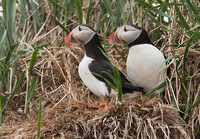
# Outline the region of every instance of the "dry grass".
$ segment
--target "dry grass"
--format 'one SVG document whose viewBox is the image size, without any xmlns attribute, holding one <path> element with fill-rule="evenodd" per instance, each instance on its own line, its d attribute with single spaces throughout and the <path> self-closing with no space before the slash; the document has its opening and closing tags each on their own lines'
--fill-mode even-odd
<svg viewBox="0 0 200 139">
<path fill-rule="evenodd" d="M 107 109 L 92 109 L 87 107 L 87 103 L 80 100 L 78 101 L 71 100 L 67 101 L 63 101 L 53 108 L 45 108 L 43 114 L 41 132 L 43 138 L 49 137 L 53 138 L 57 137 L 62 138 L 103 138 L 145 138 L 147 137 L 160 138 L 164 136 L 167 138 L 189 138 L 188 134 L 183 127 L 179 125 L 177 113 L 176 109 L 169 105 L 163 104 L 159 99 L 156 98 L 151 100 L 147 99 L 140 99 L 135 102 L 125 100 L 123 101 L 124 105 L 117 108 L 114 104 L 114 100 Z M 36 138 L 37 120 L 38 119 L 30 118 L 30 122 L 26 122 L 19 125 L 9 126 L 3 126 L 10 134 L 11 138 L 15 137 L 20 138 L 24 137 L 29 138 Z M 5 133 L 5 137 L 9 137 Z M 93 102 L 97 100 L 95 98 Z"/>
<path fill-rule="evenodd" d="M 185 104 L 189 101 L 184 98 L 180 91 L 182 86 L 176 71 L 176 58 L 168 63 L 171 71 L 171 77 L 168 79 L 169 83 L 166 89 L 165 104 L 158 98 L 151 99 L 145 98 L 141 98 L 133 102 L 129 100 L 123 99 L 123 105 L 116 107 L 114 97 L 107 109 L 92 109 L 87 107 L 88 104 L 99 104 L 105 101 L 93 94 L 86 88 L 82 88 L 82 82 L 78 76 L 77 67 L 83 56 L 84 50 L 82 46 L 65 47 L 63 43 L 65 36 L 62 29 L 58 26 L 54 27 L 49 26 L 53 17 L 49 16 L 52 11 L 49 9 L 45 23 L 40 29 L 42 32 L 35 36 L 27 32 L 33 32 L 32 25 L 25 27 L 21 33 L 23 37 L 19 42 L 26 40 L 29 44 L 37 44 L 51 39 L 51 46 L 41 49 L 35 63 L 33 73 L 37 78 L 36 91 L 40 92 L 42 100 L 42 114 L 41 137 L 44 138 L 164 138 L 193 138 L 198 137 L 199 133 L 200 113 L 200 105 L 190 111 L 185 123 L 180 124 L 180 117 L 185 110 L 185 106 L 180 105 Z M 20 95 L 17 95 L 9 102 L 8 107 L 3 114 L 3 124 L 0 128 L 0 132 L 1 138 L 36 138 L 37 131 L 38 97 L 36 92 L 30 102 L 30 111 L 28 115 L 24 115 L 24 96 L 27 89 L 27 85 L 29 64 L 31 57 L 31 53 L 29 52 L 21 56 L 17 62 L 19 65 L 18 70 L 27 72 L 24 79 Z M 160 38 L 155 43 L 168 58 L 172 55 L 179 55 L 181 62 L 177 68 L 180 74 L 183 74 L 182 69 L 182 62 L 185 49 L 170 46 L 174 37 L 178 44 L 183 43 L 188 36 L 175 21 L 170 28 L 173 32 L 174 36 L 169 33 L 164 35 L 160 31 Z M 200 90 L 200 54 L 199 49 L 193 44 L 188 51 L 186 74 L 191 77 L 187 87 L 189 93 L 191 106 L 198 98 Z M 125 63 L 115 49 L 105 49 L 119 69 L 126 73 Z M 66 29 L 71 30 L 79 23 L 70 18 Z M 101 17 L 100 15 L 98 16 L 91 15 L 91 25 L 95 27 Z M 118 48 L 126 57 L 128 53 L 128 47 Z M 108 19 L 106 34 L 109 35 L 112 27 Z M 93 11 L 100 9 L 100 5 L 94 4 Z M 19 51 L 25 47 L 24 43 L 20 43 Z M 145 17 L 142 21 L 144 28 L 147 21 Z M 99 34 L 103 34 L 103 29 L 100 29 Z M 176 82 L 171 82 L 173 76 Z M 175 14 L 172 8 L 171 15 Z M 177 104 L 177 109 L 172 105 Z M 104 37 L 100 35 L 101 41 Z M 176 90 L 173 90 L 174 86 L 176 86 Z M 172 96 L 176 96 L 174 101 Z M 154 24 L 148 23 L 153 26 Z"/>
</svg>

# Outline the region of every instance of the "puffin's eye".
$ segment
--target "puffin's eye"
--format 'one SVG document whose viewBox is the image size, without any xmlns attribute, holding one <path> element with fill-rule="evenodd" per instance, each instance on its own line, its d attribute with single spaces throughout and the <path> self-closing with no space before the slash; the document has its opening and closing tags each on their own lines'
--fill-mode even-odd
<svg viewBox="0 0 200 139">
<path fill-rule="evenodd" d="M 81 27 L 79 26 L 78 30 L 79 28 L 79 31 L 82 31 Z"/>
<path fill-rule="evenodd" d="M 126 32 L 129 31 L 125 28 L 127 27 L 124 27 L 124 31 Z"/>
</svg>

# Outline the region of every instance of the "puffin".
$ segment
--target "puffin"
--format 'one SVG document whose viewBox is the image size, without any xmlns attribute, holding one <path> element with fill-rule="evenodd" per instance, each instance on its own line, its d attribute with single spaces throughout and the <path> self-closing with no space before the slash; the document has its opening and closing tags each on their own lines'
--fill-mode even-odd
<svg viewBox="0 0 200 139">
<path fill-rule="evenodd" d="M 114 32 L 113 32 L 109 38 L 108 42 L 109 44 L 118 45 L 127 45 L 129 48 L 129 50 L 126 63 L 127 70 L 127 74 L 130 81 L 134 86 L 138 86 L 142 87 L 145 92 L 149 92 L 150 91 L 165 81 L 166 76 L 166 72 L 165 67 L 166 67 L 165 58 L 164 54 L 157 48 L 154 46 L 150 39 L 146 30 L 136 25 L 131 24 L 127 24 L 120 27 Z M 165 87 L 155 91 L 151 96 L 152 97 L 159 96 L 162 98 L 164 97 L 164 93 Z"/>
<path fill-rule="evenodd" d="M 88 107 L 97 108 L 103 107 L 107 107 L 109 102 L 109 98 L 113 97 L 112 96 L 117 94 L 118 92 L 109 86 L 105 80 L 105 79 L 113 83 L 112 79 L 104 72 L 106 72 L 111 74 L 114 75 L 113 70 L 109 61 L 102 52 L 106 52 L 105 51 L 101 44 L 97 34 L 96 32 L 90 25 L 86 24 L 81 24 L 83 25 L 79 25 L 72 30 L 67 36 L 65 40 L 65 46 L 80 45 L 80 44 L 84 46 L 84 56 L 80 63 L 79 62 L 78 71 L 79 75 L 84 84 L 95 94 L 98 96 L 105 98 L 105 104 L 101 105 L 88 105 Z M 144 92 L 142 88 L 132 85 L 130 81 L 126 78 L 124 74 L 119 70 L 120 75 L 122 84 L 122 92 L 123 94 L 130 93 L 133 99 L 141 96 Z M 97 76 L 97 73 L 98 74 L 102 76 Z"/>
</svg>

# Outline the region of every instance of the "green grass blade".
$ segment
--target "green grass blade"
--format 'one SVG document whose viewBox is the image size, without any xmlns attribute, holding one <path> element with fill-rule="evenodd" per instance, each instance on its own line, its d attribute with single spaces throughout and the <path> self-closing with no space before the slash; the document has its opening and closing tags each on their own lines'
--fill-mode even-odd
<svg viewBox="0 0 200 139">
<path fill-rule="evenodd" d="M 103 35 L 104 38 L 103 39 L 104 48 L 106 48 L 106 44 L 107 42 L 106 37 L 107 39 L 107 34 L 106 29 L 107 31 L 106 23 L 104 23 L 104 27 L 103 32 L 104 30 Z"/>
<path fill-rule="evenodd" d="M 103 0 L 103 3 L 106 9 L 110 16 L 114 15 L 113 14 L 111 5 L 111 1 L 109 0 Z"/>
<path fill-rule="evenodd" d="M 186 84 L 183 80 L 183 78 L 180 78 L 182 87 L 181 90 L 180 90 L 184 97 L 187 98 L 189 93 L 188 93 L 187 89 Z"/>
<path fill-rule="evenodd" d="M 193 16 L 197 18 L 199 21 L 200 19 L 200 15 L 192 14 L 190 15 Z"/>
<path fill-rule="evenodd" d="M 104 14 L 104 16 L 99 22 L 96 27 L 96 31 L 98 32 L 99 30 L 104 24 L 107 20 L 108 19 L 106 14 L 105 16 Z"/>
<path fill-rule="evenodd" d="M 22 72 L 21 71 L 20 76 L 17 80 L 17 84 L 15 88 L 14 92 L 18 93 L 20 90 L 21 86 L 20 86 L 22 83 L 24 79 L 24 74 L 26 73 Z"/>
<path fill-rule="evenodd" d="M 102 15 L 104 15 L 108 12 L 107 11 L 105 7 L 104 2 L 101 1 L 103 0 L 99 0 L 99 2 L 101 9 Z"/>
<path fill-rule="evenodd" d="M 36 60 L 39 49 L 35 49 L 32 55 L 32 56 L 29 67 L 29 75 L 32 75 L 32 71 L 35 61 Z"/>
<path fill-rule="evenodd" d="M 26 47 L 32 51 L 34 51 L 34 48 L 29 44 L 25 42 L 22 42 Z"/>
<path fill-rule="evenodd" d="M 36 49 L 34 50 L 39 49 L 40 49 L 49 45 L 51 45 L 51 42 L 46 42 L 48 43 L 43 43 L 38 46 L 33 47 Z"/>
<path fill-rule="evenodd" d="M 40 139 L 40 133 L 41 125 L 42 111 L 42 106 L 40 93 L 38 91 L 39 103 L 39 107 L 38 118 L 38 122 L 37 135 L 37 139 Z"/>
<path fill-rule="evenodd" d="M 157 26 L 160 26 L 162 24 L 154 17 L 156 16 L 154 16 L 149 13 L 146 14 L 151 18 L 154 23 L 156 23 Z M 145 11 L 144 10 L 144 12 L 145 12 Z M 141 19 L 142 19 L 142 18 L 141 17 Z"/>
<path fill-rule="evenodd" d="M 115 76 L 114 76 L 110 73 L 106 72 L 102 72 L 108 75 L 109 77 L 113 82 L 116 87 L 118 84 L 116 78 L 115 80 Z"/>
<path fill-rule="evenodd" d="M 154 43 L 158 38 L 159 32 L 160 34 L 160 29 L 157 29 L 152 32 L 150 40 Z M 157 25 L 156 27 L 158 27 Z"/>
<path fill-rule="evenodd" d="M 75 0 L 76 8 L 78 16 L 79 24 L 82 24 L 82 8 L 81 1 L 79 0 Z"/>
<path fill-rule="evenodd" d="M 136 0 L 139 4 L 145 7 L 147 7 L 147 9 L 144 14 L 141 15 L 140 18 L 137 19 L 136 23 L 137 23 L 142 20 L 143 17 L 149 13 L 149 11 L 152 11 L 162 16 L 167 17 L 171 19 L 172 19 L 174 18 L 169 15 L 158 9 L 156 8 L 161 7 L 165 7 L 174 5 L 174 3 L 168 3 L 159 5 L 154 7 L 148 4 L 142 0 Z"/>
<path fill-rule="evenodd" d="M 57 8 L 58 8 L 61 9 L 59 8 L 66 10 L 64 11 L 68 11 L 68 9 L 67 9 L 54 0 L 49 0 L 55 5 L 53 6 L 57 6 Z M 73 6 L 72 5 L 72 7 L 73 7 Z"/>
<path fill-rule="evenodd" d="M 8 50 L 5 61 L 5 64 L 9 66 L 9 67 L 14 63 L 15 59 L 11 59 L 13 58 L 12 52 L 13 54 L 13 52 L 17 45 L 18 47 L 18 44 L 17 44 L 13 44 L 10 48 L 10 50 Z"/>
<path fill-rule="evenodd" d="M 32 0 L 30 4 L 31 8 L 31 11 L 34 12 L 33 17 L 32 15 L 33 19 L 33 24 L 35 36 L 37 33 L 37 9 L 36 5 Z"/>
<path fill-rule="evenodd" d="M 117 7 L 117 8 L 119 11 L 117 13 L 118 16 L 121 16 L 122 13 L 123 19 L 123 23 L 127 22 L 126 21 L 126 14 L 124 9 L 125 5 L 125 1 L 116 1 Z M 131 11 L 130 10 L 130 12 L 131 12 Z"/>
<path fill-rule="evenodd" d="M 51 0 L 52 4 L 50 5 L 52 10 L 53 15 L 52 13 L 52 15 L 55 17 L 57 17 L 58 14 L 57 9 L 58 7 L 57 2 L 56 2 L 53 0 Z M 52 21 L 52 23 L 55 27 L 55 19 L 57 18 L 53 18 Z"/>
<path fill-rule="evenodd" d="M 3 21 L 1 16 L 0 18 L 0 37 L 2 37 L 2 35 L 5 30 L 3 27 Z"/>
<path fill-rule="evenodd" d="M 186 81 L 185 83 L 186 79 L 185 81 L 186 78 L 186 69 L 185 71 L 186 67 L 186 63 L 187 55 L 190 45 L 190 44 L 192 41 L 193 35 L 188 41 L 186 45 L 183 59 L 183 81 L 185 85 Z"/>
<path fill-rule="evenodd" d="M 164 82 L 162 83 L 147 93 L 143 95 L 143 97 L 147 97 L 154 93 L 155 91 L 160 89 L 166 86 L 166 82 Z"/>
<path fill-rule="evenodd" d="M 90 0 L 90 2 L 87 13 L 86 20 L 86 24 L 90 24 L 90 16 L 92 8 L 92 1 Z"/>
<path fill-rule="evenodd" d="M 179 58 L 177 61 L 176 59 L 176 64 L 175 68 L 178 79 L 179 80 L 180 80 L 183 87 L 185 91 L 181 90 L 183 89 L 180 90 L 184 97 L 187 98 L 188 97 L 188 93 L 186 88 L 185 90 L 185 84 L 184 84 L 182 79 L 178 71 L 179 71 L 178 68 L 180 64 L 181 60 Z"/>
<path fill-rule="evenodd" d="M 0 41 L 0 59 L 5 55 L 4 48 L 4 46 L 3 45 L 6 39 L 7 33 L 7 31 L 5 30 L 3 35 Z"/>
<path fill-rule="evenodd" d="M 175 9 L 178 16 L 180 20 L 180 25 L 182 25 L 182 27 L 186 28 L 188 31 L 190 28 L 184 17 L 181 12 L 179 8 L 177 2 L 176 4 L 176 0 L 175 1 Z"/>
<path fill-rule="evenodd" d="M 100 77 L 106 81 L 106 82 L 111 88 L 116 89 L 115 85 L 114 85 L 108 80 L 101 75 L 93 72 L 91 73 L 93 74 Z"/>
<path fill-rule="evenodd" d="M 4 0 L 2 1 L 3 13 L 4 21 L 6 25 L 7 32 L 9 45 L 10 46 L 12 45 L 15 39 L 14 38 L 13 31 L 14 33 L 14 23 L 15 25 L 14 21 L 16 13 L 16 0 Z M 9 47 L 8 48 L 9 50 Z"/>
<path fill-rule="evenodd" d="M 199 33 L 189 30 L 188 33 L 189 34 L 196 36 L 198 39 L 196 40 L 193 38 L 194 41 L 198 43 L 200 39 L 200 33 Z"/>
<path fill-rule="evenodd" d="M 121 103 L 122 97 L 122 83 L 120 74 L 119 70 L 115 67 L 115 68 L 114 72 L 113 70 L 115 77 L 116 78 L 118 83 L 117 82 L 118 94 L 118 99 Z M 113 65 L 112 64 L 112 66 L 113 66 Z"/>
<path fill-rule="evenodd" d="M 0 127 L 2 124 L 2 111 L 3 113 L 2 108 L 2 95 L 1 95 L 3 91 L 3 86 L 1 82 L 0 83 Z"/>
<path fill-rule="evenodd" d="M 131 24 L 132 22 L 131 20 L 130 22 L 131 16 L 131 12 L 129 12 L 128 16 L 124 23 L 125 24 Z"/>
<path fill-rule="evenodd" d="M 173 106 L 178 110 L 176 111 L 179 112 L 179 107 L 176 102 L 175 100 L 175 96 L 173 94 L 172 97 L 172 102 Z M 182 119 L 179 113 L 178 113 L 179 119 L 178 117 L 178 122 L 181 124 L 185 124 L 185 123 L 184 119 Z"/>
<path fill-rule="evenodd" d="M 36 82 L 36 78 L 37 77 L 33 76 L 28 90 L 28 101 L 29 103 L 31 99 L 34 91 L 35 89 Z"/>
<path fill-rule="evenodd" d="M 85 87 L 85 85 L 83 81 L 82 83 L 82 89 L 86 88 Z"/>
<path fill-rule="evenodd" d="M 184 10 L 184 14 L 187 15 L 193 14 L 193 12 L 190 6 L 190 4 L 184 1 L 180 1 L 183 3 Z M 194 26 L 196 21 L 195 20 L 193 16 L 188 16 L 189 20 L 192 24 Z"/>
<path fill-rule="evenodd" d="M 25 109 L 26 114 L 28 114 L 28 104 L 32 97 L 33 93 L 35 89 L 36 79 L 37 78 L 33 76 L 31 81 L 32 70 L 35 62 L 35 60 L 36 60 L 39 49 L 35 49 L 33 53 L 30 61 L 29 70 L 29 75 L 28 88 L 26 96 Z"/>
<path fill-rule="evenodd" d="M 68 20 L 72 15 L 74 7 L 74 3 L 75 1 L 74 0 L 70 0 L 69 4 L 68 5 L 68 10 L 66 11 L 67 15 L 68 13 L 66 21 L 68 21 Z"/>
<path fill-rule="evenodd" d="M 26 19 L 25 20 L 26 16 L 27 12 L 26 12 L 25 8 L 26 10 L 25 5 L 25 4 L 24 0 L 20 0 L 20 5 L 21 19 L 21 23 L 24 24 Z"/>
<path fill-rule="evenodd" d="M 119 71 L 114 65 L 113 63 L 108 57 L 102 49 L 100 49 L 103 55 L 108 59 L 111 66 L 112 70 L 114 74 L 114 76 L 109 73 L 107 74 L 113 81 L 115 85 L 115 88 L 113 89 L 118 89 L 118 100 L 121 101 L 122 99 L 122 84 L 121 77 Z"/>
<path fill-rule="evenodd" d="M 55 19 L 56 24 L 60 26 L 66 33 L 70 33 L 70 31 L 63 26 L 59 21 Z"/>
<path fill-rule="evenodd" d="M 179 59 L 180 61 L 180 57 L 177 55 L 173 55 L 169 57 L 162 63 L 165 63 L 173 59 Z"/>
<path fill-rule="evenodd" d="M 194 102 L 192 106 L 189 107 L 185 113 L 186 113 L 190 112 L 193 108 L 197 107 L 200 103 L 200 95 L 195 102 Z"/>
<path fill-rule="evenodd" d="M 44 0 L 39 0 L 38 3 L 40 6 L 40 8 L 38 10 L 38 16 L 39 22 L 38 20 L 39 26 L 40 28 L 41 26 L 45 21 L 45 18 L 46 14 L 47 13 L 43 12 L 43 10 L 45 7 Z"/>
<path fill-rule="evenodd" d="M 116 45 L 113 45 L 114 48 L 122 58 L 125 62 L 127 61 L 125 57 L 119 50 Z"/>
<path fill-rule="evenodd" d="M 193 12 L 194 14 L 199 15 L 199 12 L 196 8 L 193 2 L 194 1 L 186 0 L 186 3 L 189 9 L 190 8 Z"/>
<path fill-rule="evenodd" d="M 115 25 L 115 29 L 119 26 L 121 15 L 123 16 L 123 22 L 124 24 L 126 20 L 125 15 L 124 8 L 125 4 L 124 6 L 124 1 L 116 1 L 116 11 L 114 16 L 117 17 L 116 20 Z"/>
<path fill-rule="evenodd" d="M 192 99 L 188 98 L 186 105 L 186 111 L 188 111 L 190 104 L 190 100 Z M 184 115 L 183 119 L 184 119 L 185 121 L 188 116 L 188 112 L 185 112 Z"/>
<path fill-rule="evenodd" d="M 32 97 L 33 93 L 35 89 L 36 79 L 37 78 L 33 76 L 31 81 L 30 77 L 29 79 L 28 86 L 27 95 L 26 93 L 25 107 L 25 112 L 27 115 L 29 110 L 28 109 L 28 105 Z"/>
</svg>

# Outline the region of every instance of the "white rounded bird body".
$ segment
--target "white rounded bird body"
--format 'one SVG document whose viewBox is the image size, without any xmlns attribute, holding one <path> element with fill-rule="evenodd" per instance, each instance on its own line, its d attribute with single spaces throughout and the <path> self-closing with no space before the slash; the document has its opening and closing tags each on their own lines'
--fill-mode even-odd
<svg viewBox="0 0 200 139">
<path fill-rule="evenodd" d="M 166 66 L 165 62 L 164 64 L 165 58 L 162 52 L 160 51 L 154 46 L 150 44 L 139 44 L 134 46 L 129 49 L 129 53 L 127 59 L 127 64 L 126 62 L 127 68 L 127 73 L 130 80 L 133 85 L 139 86 L 143 87 L 145 92 L 149 92 L 150 91 L 165 81 L 165 77 L 164 68 Z M 164 88 L 161 89 L 156 91 L 156 94 L 160 93 L 158 92 L 163 92 Z"/>
</svg>

